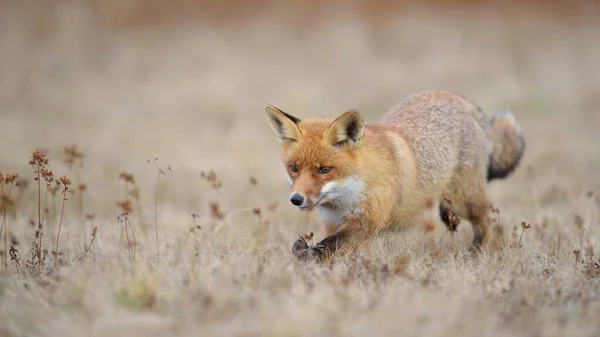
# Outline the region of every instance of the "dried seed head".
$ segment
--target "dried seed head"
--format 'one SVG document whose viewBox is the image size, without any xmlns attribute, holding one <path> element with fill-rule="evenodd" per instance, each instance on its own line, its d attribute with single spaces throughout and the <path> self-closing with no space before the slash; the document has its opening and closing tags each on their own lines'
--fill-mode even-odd
<svg viewBox="0 0 600 337">
<path fill-rule="evenodd" d="M 252 211 L 253 213 L 257 215 L 261 215 L 261 211 L 260 208 L 256 207 L 257 208 L 253 208 Z"/>
<path fill-rule="evenodd" d="M 74 165 L 78 165 L 79 167 L 83 167 L 83 162 L 84 154 L 78 150 L 76 145 L 74 145 L 70 147 L 65 147 L 64 152 L 65 157 L 64 162 L 70 168 Z"/>
<path fill-rule="evenodd" d="M 460 217 L 456 216 L 452 211 L 448 211 L 448 219 L 449 221 L 448 225 L 448 229 L 452 232 L 456 231 L 458 226 L 459 225 L 461 221 Z"/>
<path fill-rule="evenodd" d="M 11 261 L 15 260 L 18 261 L 18 257 L 17 256 L 18 251 L 12 244 L 9 249 L 9 254 L 11 258 Z"/>
<path fill-rule="evenodd" d="M 84 191 L 87 189 L 87 185 L 84 183 L 80 183 L 78 187 L 79 191 L 83 192 Z"/>
<path fill-rule="evenodd" d="M 423 222 L 423 227 L 425 232 L 427 233 L 431 232 L 435 229 L 435 225 L 432 221 L 428 220 L 427 220 Z"/>
<path fill-rule="evenodd" d="M 222 187 L 222 183 L 218 180 L 217 175 L 214 170 L 211 170 L 207 173 L 201 171 L 200 175 L 204 180 L 208 182 L 210 186 L 214 189 L 218 189 Z"/>
<path fill-rule="evenodd" d="M 119 178 L 123 180 L 127 183 L 129 183 L 134 184 L 135 182 L 134 176 L 132 173 L 122 172 L 119 174 Z"/>
<path fill-rule="evenodd" d="M 209 205 L 211 213 L 211 216 L 216 219 L 224 219 L 225 215 L 224 214 L 220 209 L 220 204 L 217 202 L 211 202 Z"/>
<path fill-rule="evenodd" d="M 5 174 L 5 175 L 4 179 L 6 184 L 11 184 L 17 180 L 18 176 L 18 174 Z M 1 178 L 1 173 L 0 176 Z"/>
<path fill-rule="evenodd" d="M 46 156 L 46 153 L 38 149 L 33 152 L 30 162 L 29 160 L 30 165 L 39 167 L 43 167 L 48 164 L 48 160 Z"/>
<path fill-rule="evenodd" d="M 529 229 L 531 228 L 531 224 L 527 223 L 523 221 L 521 224 L 521 226 L 524 230 Z"/>
<path fill-rule="evenodd" d="M 41 174 L 42 178 L 46 181 L 47 185 L 50 185 L 54 180 L 54 176 L 52 170 L 51 170 L 43 168 L 41 170 Z"/>
<path fill-rule="evenodd" d="M 66 190 L 71 184 L 71 181 L 64 175 L 62 175 L 59 179 L 58 181 L 63 185 Z"/>
<path fill-rule="evenodd" d="M 117 202 L 117 206 L 125 213 L 132 213 L 133 211 L 133 207 L 130 200 L 123 200 L 125 201 Z"/>
</svg>

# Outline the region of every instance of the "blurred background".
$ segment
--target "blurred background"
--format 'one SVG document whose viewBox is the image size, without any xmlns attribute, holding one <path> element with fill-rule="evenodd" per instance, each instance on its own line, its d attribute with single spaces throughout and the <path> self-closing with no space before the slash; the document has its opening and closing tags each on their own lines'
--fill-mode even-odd
<svg viewBox="0 0 600 337">
<path fill-rule="evenodd" d="M 587 178 L 600 170 L 600 3 L 596 1 L 357 1 L 306 1 L 78 0 L 3 0 L 0 5 L 0 169 L 33 178 L 28 162 L 34 148 L 46 149 L 56 175 L 69 172 L 62 162 L 64 147 L 76 144 L 86 157 L 81 179 L 89 186 L 86 201 L 97 215 L 118 213 L 115 201 L 123 189 L 117 175 L 123 171 L 135 174 L 144 202 L 153 203 L 157 169 L 147 160 L 158 156 L 161 167 L 171 166 L 172 172 L 161 178 L 161 204 L 173 211 L 205 213 L 209 190 L 199 174 L 214 168 L 223 184 L 220 195 L 227 209 L 250 207 L 278 200 L 286 206 L 288 187 L 279 158 L 279 147 L 265 120 L 264 107 L 269 103 L 299 117 L 335 116 L 351 107 L 360 110 L 368 122 L 376 122 L 381 115 L 406 96 L 421 90 L 444 89 L 458 92 L 478 103 L 489 116 L 500 109 L 511 109 L 524 126 L 528 146 L 522 169 L 507 183 L 491 186 L 496 200 L 527 201 L 530 186 L 538 184 L 534 192 L 561 203 L 560 191 L 546 190 L 540 182 L 556 182 L 564 191 L 600 187 L 599 178 Z M 257 179 L 260 192 L 249 195 L 250 177 Z"/>
</svg>

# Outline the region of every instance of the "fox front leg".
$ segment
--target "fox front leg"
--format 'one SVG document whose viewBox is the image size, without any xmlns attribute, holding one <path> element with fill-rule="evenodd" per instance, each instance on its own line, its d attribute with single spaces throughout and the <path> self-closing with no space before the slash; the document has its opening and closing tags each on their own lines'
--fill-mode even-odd
<svg viewBox="0 0 600 337">
<path fill-rule="evenodd" d="M 301 261 L 308 262 L 319 261 L 336 251 L 348 236 L 349 233 L 347 229 L 343 229 L 329 236 L 312 246 L 309 246 L 305 239 L 301 237 L 293 244 L 292 253 Z"/>
</svg>

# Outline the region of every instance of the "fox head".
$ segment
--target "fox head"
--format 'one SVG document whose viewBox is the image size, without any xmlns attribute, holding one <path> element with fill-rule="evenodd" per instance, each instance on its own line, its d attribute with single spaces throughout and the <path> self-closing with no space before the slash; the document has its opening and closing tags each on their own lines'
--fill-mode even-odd
<svg viewBox="0 0 600 337">
<path fill-rule="evenodd" d="M 269 124 L 279 140 L 282 150 L 282 156 L 291 186 L 290 202 L 302 210 L 310 210 L 319 205 L 342 206 L 348 203 L 356 203 L 356 199 L 362 194 L 363 183 L 354 175 L 357 164 L 357 154 L 364 136 L 364 122 L 359 112 L 355 110 L 349 110 L 333 120 L 327 119 L 313 119 L 301 120 L 272 106 L 267 106 L 266 111 Z"/>
</svg>

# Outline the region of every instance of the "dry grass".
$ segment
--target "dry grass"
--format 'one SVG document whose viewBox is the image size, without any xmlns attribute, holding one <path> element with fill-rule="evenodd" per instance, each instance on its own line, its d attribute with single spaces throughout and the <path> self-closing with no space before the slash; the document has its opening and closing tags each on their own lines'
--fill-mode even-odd
<svg viewBox="0 0 600 337">
<path fill-rule="evenodd" d="M 273 10 L 252 14 L 254 18 L 225 23 L 201 20 L 118 30 L 94 25 L 94 15 L 83 2 L 66 2 L 41 10 L 12 5 L 0 13 L 0 167 L 2 171 L 0 311 L 0 336 L 163 336 L 214 335 L 327 336 L 346 335 L 469 336 L 595 336 L 600 330 L 600 277 L 594 249 L 600 245 L 600 112 L 600 45 L 596 43 L 600 28 L 593 12 L 585 8 L 567 22 L 546 15 L 485 9 L 474 12 L 415 10 L 384 16 L 377 21 L 363 21 L 359 15 L 334 8 L 301 21 Z M 287 201 L 288 191 L 275 140 L 264 118 L 264 106 L 271 103 L 303 117 L 333 115 L 352 107 L 360 110 L 370 122 L 407 94 L 434 87 L 458 91 L 478 102 L 489 113 L 510 107 L 524 124 L 528 147 L 522 166 L 511 178 L 490 185 L 497 241 L 490 252 L 475 260 L 465 253 L 472 234 L 465 220 L 451 236 L 434 214 L 423 227 L 383 235 L 364 246 L 356 256 L 339 259 L 328 265 L 299 265 L 289 252 L 298 234 L 313 231 L 317 241 L 323 233 L 315 215 L 297 212 Z M 35 149 L 41 149 L 35 170 L 28 164 Z M 45 152 L 49 163 L 36 167 Z"/>
</svg>

